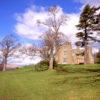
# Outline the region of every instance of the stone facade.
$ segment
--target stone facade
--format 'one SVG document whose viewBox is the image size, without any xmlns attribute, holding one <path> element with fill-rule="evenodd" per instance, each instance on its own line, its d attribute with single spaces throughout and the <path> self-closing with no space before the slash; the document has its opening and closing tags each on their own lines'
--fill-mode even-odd
<svg viewBox="0 0 100 100">
<path fill-rule="evenodd" d="M 72 46 L 70 42 L 65 43 L 64 45 L 60 46 L 60 49 L 59 49 L 55 58 L 55 60 L 56 60 L 58 64 L 84 64 L 84 53 L 83 55 L 84 51 L 84 50 L 79 48 L 75 49 L 72 49 Z M 90 48 L 88 48 L 88 59 L 89 57 L 88 61 L 90 64 L 94 63 L 94 59 L 92 55 L 92 49 Z"/>
</svg>

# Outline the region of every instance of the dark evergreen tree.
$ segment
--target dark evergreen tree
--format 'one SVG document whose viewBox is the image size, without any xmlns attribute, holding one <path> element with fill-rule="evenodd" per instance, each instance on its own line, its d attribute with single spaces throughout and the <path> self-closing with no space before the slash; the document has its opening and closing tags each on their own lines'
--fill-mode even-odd
<svg viewBox="0 0 100 100">
<path fill-rule="evenodd" d="M 95 14 L 98 9 L 100 9 L 100 7 L 96 8 L 97 7 L 91 7 L 90 5 L 86 5 L 83 10 L 83 11 L 80 16 L 79 25 L 78 23 L 77 28 L 81 31 L 76 34 L 76 36 L 81 40 L 77 42 L 80 42 L 75 44 L 80 44 L 80 46 L 85 48 L 84 55 L 84 64 L 88 64 L 89 63 L 88 60 L 89 62 L 88 57 L 88 49 L 89 41 L 93 40 L 97 41 L 95 37 L 93 37 L 93 32 L 96 31 L 97 26 L 95 26 L 99 24 L 99 20 L 97 23 L 97 20 L 98 18 Z"/>
</svg>

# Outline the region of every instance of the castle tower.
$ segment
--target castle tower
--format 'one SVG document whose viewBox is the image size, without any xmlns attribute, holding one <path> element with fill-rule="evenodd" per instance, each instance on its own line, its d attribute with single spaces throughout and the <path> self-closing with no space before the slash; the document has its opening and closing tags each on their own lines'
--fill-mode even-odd
<svg viewBox="0 0 100 100">
<path fill-rule="evenodd" d="M 61 46 L 60 47 L 56 55 L 55 60 L 56 60 L 58 64 L 84 64 L 84 49 L 76 48 L 78 49 L 72 49 L 72 46 L 70 42 L 67 42 Z M 92 53 L 92 48 L 88 47 L 88 51 L 87 49 L 88 55 L 87 53 L 88 60 L 88 64 L 93 64 L 94 63 L 94 59 Z"/>
<path fill-rule="evenodd" d="M 58 51 L 56 56 L 55 59 L 56 60 L 58 64 L 74 64 L 73 54 L 72 47 L 71 43 L 70 42 L 66 42 L 65 44 L 60 47 L 59 51 Z"/>
</svg>

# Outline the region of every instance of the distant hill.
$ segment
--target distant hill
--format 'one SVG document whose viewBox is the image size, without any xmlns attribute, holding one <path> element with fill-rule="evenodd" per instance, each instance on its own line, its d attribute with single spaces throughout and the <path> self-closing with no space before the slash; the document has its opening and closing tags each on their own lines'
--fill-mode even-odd
<svg viewBox="0 0 100 100">
<path fill-rule="evenodd" d="M 18 68 L 19 66 L 15 64 L 7 64 L 7 68 L 6 66 L 7 70 L 12 69 Z M 0 64 L 0 70 L 4 69 L 3 68 L 3 64 Z"/>
</svg>

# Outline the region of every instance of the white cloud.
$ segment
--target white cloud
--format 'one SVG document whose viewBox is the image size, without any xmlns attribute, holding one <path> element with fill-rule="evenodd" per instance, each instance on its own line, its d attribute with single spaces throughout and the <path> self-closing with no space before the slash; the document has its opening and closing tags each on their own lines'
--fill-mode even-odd
<svg viewBox="0 0 100 100">
<path fill-rule="evenodd" d="M 37 39 L 44 31 L 44 27 L 40 27 L 37 23 L 38 18 L 39 19 L 43 21 L 44 21 L 45 18 L 46 20 L 47 14 L 47 13 L 42 6 L 40 9 L 40 11 L 36 11 L 38 10 L 35 8 L 38 8 L 34 6 L 30 8 L 25 11 L 25 13 L 19 14 L 16 15 L 17 23 L 15 26 L 15 29 L 16 33 L 25 37 L 32 39 Z"/>
<path fill-rule="evenodd" d="M 29 8 L 25 11 L 25 12 L 21 14 L 17 14 L 17 24 L 15 25 L 15 29 L 16 33 L 25 37 L 32 39 L 38 39 L 41 34 L 45 31 L 45 28 L 42 26 L 37 25 L 37 20 L 45 21 L 47 19 L 48 15 L 48 14 L 45 8 L 44 7 L 40 7 L 40 11 L 38 8 L 39 7 L 34 6 Z M 74 42 L 75 42 L 76 38 L 75 39 L 75 34 L 77 31 L 76 27 L 74 26 L 78 24 L 79 16 L 79 14 L 74 14 L 74 13 L 72 14 L 67 14 L 68 18 L 67 23 L 67 24 L 62 26 L 61 29 L 61 31 L 65 34 L 66 34 L 69 39 L 70 40 Z M 66 14 L 67 13 L 64 13 L 61 7 L 59 7 L 60 11 L 58 15 L 58 16 L 62 14 L 62 13 Z"/>
<path fill-rule="evenodd" d="M 76 0 L 74 1 L 79 2 L 86 5 L 87 4 L 89 4 L 93 6 L 100 6 L 100 0 Z"/>
<path fill-rule="evenodd" d="M 72 13 L 74 14 L 67 14 L 68 17 L 67 24 L 62 27 L 61 30 L 66 36 L 67 34 L 68 40 L 72 41 L 72 43 L 75 43 L 76 39 L 77 41 L 76 34 L 78 31 L 76 27 L 77 23 L 78 25 L 79 19 L 79 14 L 78 14 Z"/>
<path fill-rule="evenodd" d="M 41 58 L 38 56 L 36 56 L 32 57 L 32 58 L 26 55 L 21 56 L 23 57 L 15 58 L 16 59 L 12 58 L 9 63 L 15 64 L 21 66 L 25 65 L 36 64 L 41 61 Z"/>
</svg>

